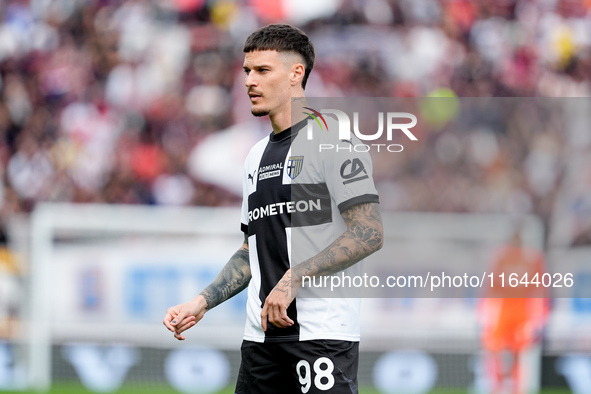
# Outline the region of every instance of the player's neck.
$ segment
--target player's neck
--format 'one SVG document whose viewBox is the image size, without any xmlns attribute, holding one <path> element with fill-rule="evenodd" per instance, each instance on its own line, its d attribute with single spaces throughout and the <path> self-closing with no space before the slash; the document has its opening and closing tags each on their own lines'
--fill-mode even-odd
<svg viewBox="0 0 591 394">
<path fill-rule="evenodd" d="M 292 97 L 291 102 L 287 104 L 283 111 L 280 111 L 274 114 L 270 114 L 269 117 L 275 134 L 277 134 L 306 118 L 303 108 L 307 105 L 305 97 L 302 96 L 296 97 Z"/>
</svg>

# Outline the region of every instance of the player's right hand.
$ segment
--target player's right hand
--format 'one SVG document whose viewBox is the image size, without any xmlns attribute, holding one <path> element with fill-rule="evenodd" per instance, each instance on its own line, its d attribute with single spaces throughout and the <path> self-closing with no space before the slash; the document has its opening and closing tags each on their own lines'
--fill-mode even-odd
<svg viewBox="0 0 591 394">
<path fill-rule="evenodd" d="M 206 311 L 206 303 L 204 298 L 199 294 L 196 298 L 188 302 L 174 306 L 168 309 L 164 318 L 163 323 L 167 328 L 170 331 L 174 333 L 174 337 L 181 341 L 187 339 L 181 334 L 188 329 L 192 327 L 203 318 Z"/>
</svg>

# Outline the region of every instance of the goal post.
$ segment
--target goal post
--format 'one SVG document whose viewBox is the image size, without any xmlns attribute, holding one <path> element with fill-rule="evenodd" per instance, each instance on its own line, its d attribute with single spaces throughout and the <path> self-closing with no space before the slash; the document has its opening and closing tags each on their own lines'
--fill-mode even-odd
<svg viewBox="0 0 591 394">
<path fill-rule="evenodd" d="M 126 236 L 133 235 L 179 237 L 210 237 L 215 236 L 228 237 L 234 241 L 234 245 L 239 246 L 235 241 L 240 238 L 239 231 L 239 211 L 234 208 L 177 208 L 142 206 L 89 204 L 69 204 L 43 203 L 37 205 L 31 216 L 31 266 L 28 326 L 28 350 L 27 355 L 30 386 L 39 391 L 47 391 L 51 385 L 52 358 L 51 354 L 52 340 L 52 311 L 55 306 L 51 305 L 52 295 L 52 259 L 54 254 L 56 237 L 85 238 L 102 237 L 111 235 Z M 163 330 L 160 325 L 157 330 Z"/>
</svg>

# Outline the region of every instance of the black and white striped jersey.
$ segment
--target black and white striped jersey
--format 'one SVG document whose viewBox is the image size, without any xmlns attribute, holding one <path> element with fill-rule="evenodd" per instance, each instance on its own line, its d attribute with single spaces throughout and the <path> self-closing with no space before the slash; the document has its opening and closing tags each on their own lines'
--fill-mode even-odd
<svg viewBox="0 0 591 394">
<path fill-rule="evenodd" d="M 241 225 L 244 232 L 248 234 L 250 263 L 252 277 L 248 289 L 247 316 L 244 339 L 259 342 L 329 339 L 359 341 L 359 299 L 346 298 L 346 293 L 328 297 L 297 297 L 288 308 L 288 315 L 296 324 L 287 328 L 278 328 L 269 323 L 266 333 L 262 330 L 260 314 L 266 297 L 289 268 L 317 254 L 333 242 L 347 229 L 340 213 L 357 204 L 379 201 L 372 177 L 372 163 L 368 153 L 355 152 L 352 141 L 339 141 L 336 131 L 314 129 L 314 140 L 308 140 L 306 131 L 307 119 L 288 129 L 263 139 L 252 148 L 245 162 Z M 321 143 L 339 144 L 342 149 L 318 151 Z M 351 275 L 359 275 L 359 265 L 354 265 L 346 271 Z M 336 121 L 329 119 L 329 126 L 336 130 Z"/>
</svg>

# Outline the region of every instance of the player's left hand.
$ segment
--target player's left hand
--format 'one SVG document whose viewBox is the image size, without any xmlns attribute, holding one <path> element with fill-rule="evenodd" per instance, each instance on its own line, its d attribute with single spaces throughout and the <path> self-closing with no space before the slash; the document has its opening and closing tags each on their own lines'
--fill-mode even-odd
<svg viewBox="0 0 591 394">
<path fill-rule="evenodd" d="M 266 331 L 268 322 L 280 328 L 285 328 L 293 325 L 294 323 L 292 319 L 287 314 L 287 309 L 295 297 L 295 292 L 292 287 L 291 270 L 290 268 L 284 275 L 267 297 L 261 313 L 261 322 L 263 330 Z"/>
</svg>

